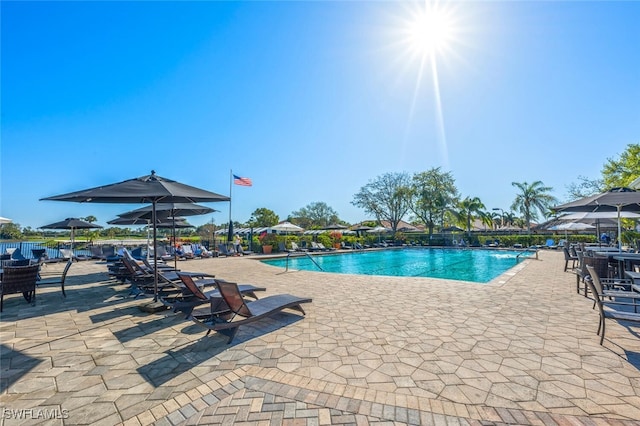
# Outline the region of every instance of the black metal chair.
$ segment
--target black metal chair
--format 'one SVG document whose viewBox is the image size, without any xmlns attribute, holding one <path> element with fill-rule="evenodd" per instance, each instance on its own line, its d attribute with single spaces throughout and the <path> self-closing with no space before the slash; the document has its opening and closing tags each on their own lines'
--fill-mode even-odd
<svg viewBox="0 0 640 426">
<path fill-rule="evenodd" d="M 37 286 L 54 285 L 60 284 L 63 296 L 66 297 L 65 289 L 64 287 L 67 275 L 70 268 L 73 263 L 74 262 L 70 259 L 65 266 L 62 274 L 60 277 L 52 278 L 44 278 L 37 282 Z"/>
</svg>

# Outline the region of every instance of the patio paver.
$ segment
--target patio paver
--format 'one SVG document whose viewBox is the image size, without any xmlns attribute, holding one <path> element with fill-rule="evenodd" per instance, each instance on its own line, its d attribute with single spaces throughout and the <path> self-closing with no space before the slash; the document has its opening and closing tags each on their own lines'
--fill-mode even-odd
<svg viewBox="0 0 640 426">
<path fill-rule="evenodd" d="M 128 298 L 128 286 L 108 279 L 105 265 L 89 261 L 74 264 L 68 276 L 66 300 L 57 288 L 39 289 L 36 307 L 17 296 L 7 298 L 0 322 L 1 404 L 4 424 L 33 424 L 33 416 L 60 415 L 56 422 L 66 424 L 344 424 L 584 424 L 636 424 L 640 416 L 640 341 L 637 328 L 609 322 L 604 347 L 596 336 L 597 314 L 589 300 L 575 293 L 575 276 L 563 271 L 563 253 L 544 249 L 537 260 L 527 260 L 487 285 L 433 279 L 353 276 L 282 270 L 256 262 L 254 257 L 193 260 L 178 263 L 182 269 L 209 272 L 228 280 L 265 285 L 268 294 L 289 293 L 313 298 L 313 303 L 305 305 L 306 318 L 288 312 L 242 327 L 232 345 L 214 333 L 205 338 L 205 330 L 169 311 L 155 314 L 143 313 L 138 306 L 149 300 Z"/>
</svg>

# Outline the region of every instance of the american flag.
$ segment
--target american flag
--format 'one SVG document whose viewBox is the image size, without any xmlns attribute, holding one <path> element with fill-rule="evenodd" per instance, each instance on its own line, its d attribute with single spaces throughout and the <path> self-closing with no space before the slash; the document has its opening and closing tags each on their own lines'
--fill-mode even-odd
<svg viewBox="0 0 640 426">
<path fill-rule="evenodd" d="M 233 179 L 234 184 L 242 186 L 252 186 L 252 181 L 250 178 L 244 177 L 240 177 L 236 175 L 233 175 Z"/>
</svg>

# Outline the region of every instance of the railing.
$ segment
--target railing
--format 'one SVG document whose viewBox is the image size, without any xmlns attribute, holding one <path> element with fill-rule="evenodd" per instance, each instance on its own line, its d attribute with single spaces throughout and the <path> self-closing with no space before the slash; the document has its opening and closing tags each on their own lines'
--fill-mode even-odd
<svg viewBox="0 0 640 426">
<path fill-rule="evenodd" d="M 320 265 L 318 264 L 308 252 L 302 252 L 300 253 L 295 253 L 299 256 L 298 257 L 303 255 L 307 256 L 320 271 L 324 272 Z M 288 253 L 286 259 L 286 265 L 285 272 L 288 272 L 289 264 L 289 258 L 291 257 L 292 253 Z"/>
<path fill-rule="evenodd" d="M 35 258 L 32 249 L 40 250 L 45 248 L 47 256 L 51 259 L 60 258 L 61 256 L 60 249 L 70 248 L 69 242 L 53 241 L 40 242 L 34 241 L 0 241 L 0 254 L 10 251 L 12 251 L 7 249 L 19 249 L 21 254 L 26 258 Z M 73 254 L 76 256 L 91 256 L 91 250 L 92 246 L 104 246 L 103 242 L 98 241 L 94 244 L 89 243 L 82 241 L 84 242 L 76 242 L 73 248 Z M 142 241 L 136 245 L 146 246 L 146 242 Z"/>
<path fill-rule="evenodd" d="M 538 259 L 538 250 L 539 249 L 525 248 L 517 255 L 516 256 L 516 260 L 520 260 L 520 256 L 525 253 L 529 253 L 531 252 L 535 253 L 535 257 L 537 261 Z"/>
</svg>

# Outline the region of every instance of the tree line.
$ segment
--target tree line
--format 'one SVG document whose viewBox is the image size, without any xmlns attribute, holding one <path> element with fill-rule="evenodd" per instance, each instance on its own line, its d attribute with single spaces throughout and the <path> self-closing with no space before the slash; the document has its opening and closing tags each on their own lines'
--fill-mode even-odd
<svg viewBox="0 0 640 426">
<path fill-rule="evenodd" d="M 553 189 L 539 180 L 532 182 L 512 182 L 515 192 L 514 200 L 508 209 L 496 208 L 487 209 L 481 199 L 472 195 L 461 195 L 456 187 L 453 173 L 437 167 L 411 175 L 404 172 L 388 172 L 373 178 L 354 195 L 351 203 L 372 217 L 374 226 L 385 220 L 395 233 L 402 220 L 415 225 L 424 225 L 430 237 L 438 229 L 448 226 L 458 226 L 470 234 L 474 221 L 479 220 L 490 229 L 505 227 L 526 228 L 530 233 L 532 221 L 550 218 L 553 214 L 551 208 L 559 202 L 551 193 Z M 599 177 L 593 179 L 581 176 L 567 186 L 569 201 L 598 193 L 618 186 L 628 186 L 640 176 L 640 144 L 629 144 L 619 156 L 606 159 Z M 291 212 L 285 219 L 306 229 L 322 229 L 334 224 L 347 226 L 352 225 L 340 219 L 339 214 L 325 202 L 318 201 Z M 234 228 L 247 227 L 270 227 L 280 222 L 280 217 L 273 211 L 264 206 L 255 210 L 247 222 L 234 222 Z M 23 229 L 16 222 L 0 226 L 0 239 L 16 239 L 42 236 L 43 232 L 27 227 Z M 136 231 L 129 228 L 109 227 L 104 229 L 87 231 L 84 235 L 94 239 L 101 237 L 115 238 L 133 235 L 145 236 L 147 231 Z M 183 231 L 183 235 L 198 236 L 204 239 L 212 237 L 215 229 L 228 228 L 228 223 L 218 225 L 206 224 L 190 231 Z M 93 223 L 98 219 L 92 215 L 82 219 Z"/>
</svg>

